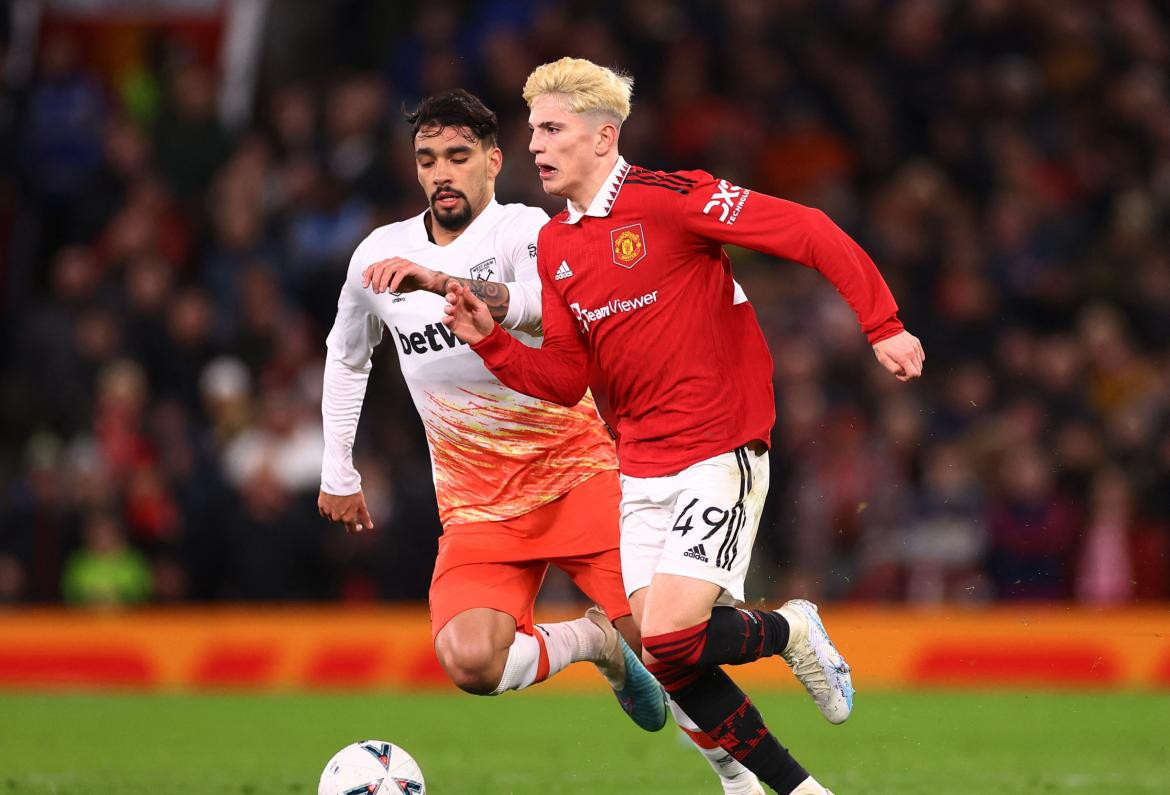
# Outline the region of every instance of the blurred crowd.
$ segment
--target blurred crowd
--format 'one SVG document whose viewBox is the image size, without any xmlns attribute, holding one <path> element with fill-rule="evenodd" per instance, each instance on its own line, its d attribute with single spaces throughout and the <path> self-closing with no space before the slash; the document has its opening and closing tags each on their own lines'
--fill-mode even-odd
<svg viewBox="0 0 1170 795">
<path fill-rule="evenodd" d="M 1154 0 L 732 0 L 728 2 L 428 2 L 413 8 L 396 4 L 282 2 L 264 32 L 265 57 L 250 120 L 240 125 L 220 121 L 217 63 L 175 35 L 154 34 L 137 68 L 113 70 L 93 60 L 82 37 L 46 29 L 29 79 L 7 84 L 0 106 L 0 330 L 8 340 L 0 371 L 0 602 L 136 603 L 141 601 L 425 598 L 438 529 L 425 440 L 388 345 L 379 350 L 355 450 L 377 531 L 351 538 L 316 515 L 322 445 L 319 406 L 324 340 L 351 250 L 370 229 L 423 209 L 402 109 L 430 92 L 464 85 L 499 112 L 505 160 L 498 198 L 558 208 L 542 194 L 529 158 L 521 84 L 532 66 L 569 54 L 628 69 L 636 79 L 634 112 L 621 133 L 626 159 L 654 169 L 705 168 L 736 183 L 822 208 L 861 243 L 880 266 L 928 356 L 924 378 L 905 386 L 877 366 L 849 308 L 814 271 L 736 249 L 732 260 L 773 348 L 778 406 L 770 497 L 757 542 L 749 591 L 754 595 L 939 603 L 1074 599 L 1096 605 L 1170 598 L 1170 12 Z"/>
</svg>

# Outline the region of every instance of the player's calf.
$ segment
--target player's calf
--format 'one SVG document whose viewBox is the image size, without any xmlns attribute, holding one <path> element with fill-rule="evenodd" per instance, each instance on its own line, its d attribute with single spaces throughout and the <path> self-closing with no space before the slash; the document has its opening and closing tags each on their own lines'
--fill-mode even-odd
<svg viewBox="0 0 1170 795">
<path fill-rule="evenodd" d="M 740 762 L 733 757 L 721 746 L 709 738 L 682 709 L 676 702 L 670 701 L 670 709 L 679 728 L 704 758 L 718 777 L 724 795 L 764 795 L 764 791 L 757 777 Z"/>
</svg>

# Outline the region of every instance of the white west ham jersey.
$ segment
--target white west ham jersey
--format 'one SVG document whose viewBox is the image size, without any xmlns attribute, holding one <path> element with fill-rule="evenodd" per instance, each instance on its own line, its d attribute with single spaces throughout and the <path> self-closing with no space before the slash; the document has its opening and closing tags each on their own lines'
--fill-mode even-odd
<svg viewBox="0 0 1170 795">
<path fill-rule="evenodd" d="M 442 247 L 429 241 L 424 221 L 426 213 L 376 229 L 355 250 L 339 300 L 337 318 L 329 337 L 323 410 L 327 446 L 321 487 L 328 493 L 351 494 L 361 486 L 351 460 L 352 443 L 374 348 L 384 338 L 396 348 L 401 368 L 428 438 L 440 517 L 444 525 L 513 518 L 549 502 L 600 471 L 616 469 L 614 446 L 589 395 L 575 407 L 565 408 L 507 389 L 487 369 L 480 358 L 443 325 L 445 298 L 426 292 L 376 294 L 362 285 L 362 271 L 375 262 L 397 256 L 452 276 L 516 284 L 537 296 L 536 243 L 538 231 L 549 219 L 542 210 L 519 204 L 499 205 L 494 199 L 457 239 Z M 526 344 L 539 347 L 541 338 L 514 329 L 511 333 Z"/>
</svg>

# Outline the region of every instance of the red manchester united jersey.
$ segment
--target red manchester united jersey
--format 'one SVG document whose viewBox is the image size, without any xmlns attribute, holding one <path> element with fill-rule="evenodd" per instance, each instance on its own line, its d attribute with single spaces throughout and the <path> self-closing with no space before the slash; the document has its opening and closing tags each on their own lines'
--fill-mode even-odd
<svg viewBox="0 0 1170 795">
<path fill-rule="evenodd" d="M 757 439 L 767 443 L 775 417 L 771 357 L 752 307 L 733 282 L 731 264 L 722 244 L 735 244 L 816 268 L 838 288 L 855 312 L 872 343 L 902 331 L 895 300 L 869 256 L 820 211 L 736 186 L 700 170 L 662 174 L 619 162 L 587 212 L 564 211 L 542 228 L 538 241 L 538 269 L 542 283 L 544 340 L 540 350 L 524 346 L 498 327 L 474 347 L 502 383 L 516 390 L 567 406 L 576 405 L 586 391 L 590 357 L 603 378 L 617 424 L 619 469 L 637 478 L 663 476 Z"/>
</svg>

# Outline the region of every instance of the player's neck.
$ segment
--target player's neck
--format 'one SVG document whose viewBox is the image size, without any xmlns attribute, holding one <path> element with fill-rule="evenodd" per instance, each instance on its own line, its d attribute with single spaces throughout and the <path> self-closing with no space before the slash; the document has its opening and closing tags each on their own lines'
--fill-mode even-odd
<svg viewBox="0 0 1170 795">
<path fill-rule="evenodd" d="M 579 190 L 573 191 L 568 198 L 576 212 L 585 213 L 591 205 L 594 199 L 600 191 L 609 177 L 620 156 L 616 150 L 603 159 L 599 159 L 597 167 L 591 171 L 583 181 Z"/>
<path fill-rule="evenodd" d="M 434 222 L 433 213 L 428 211 L 424 218 L 424 224 L 430 242 L 441 247 L 448 245 L 460 236 L 471 224 L 474 219 L 474 217 L 463 227 L 457 230 L 448 230 L 441 225 Z"/>
</svg>

